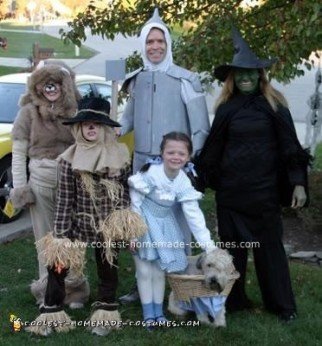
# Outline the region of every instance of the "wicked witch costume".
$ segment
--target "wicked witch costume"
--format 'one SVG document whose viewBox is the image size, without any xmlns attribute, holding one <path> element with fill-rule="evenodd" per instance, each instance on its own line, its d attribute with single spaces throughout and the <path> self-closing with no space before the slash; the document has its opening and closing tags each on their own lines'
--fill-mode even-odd
<svg viewBox="0 0 322 346">
<path fill-rule="evenodd" d="M 129 201 L 127 179 L 130 173 L 130 158 L 126 146 L 117 142 L 114 131 L 111 127 L 121 126 L 108 117 L 109 109 L 109 103 L 101 98 L 90 97 L 81 100 L 77 114 L 74 118 L 68 120 L 64 124 L 73 126 L 72 131 L 76 142 L 65 151 L 59 158 L 60 176 L 57 197 L 54 232 L 48 236 L 40 240 L 37 245 L 47 264 L 49 276 L 45 299 L 45 304 L 41 308 L 41 314 L 36 321 L 61 321 L 62 315 L 66 320 L 71 322 L 67 314 L 63 310 L 62 303 L 65 295 L 64 278 L 68 270 L 81 271 L 84 263 L 80 254 L 84 252 L 87 244 L 95 248 L 95 253 L 99 280 L 97 301 L 92 305 L 92 313 L 90 319 L 92 332 L 101 335 L 106 335 L 111 328 L 117 328 L 121 319 L 115 297 L 118 282 L 117 267 L 117 255 L 121 244 L 117 242 L 123 240 L 127 241 L 142 234 L 146 227 L 139 215 L 129 209 Z M 97 139 L 89 141 L 85 138 L 82 126 L 83 122 L 100 124 Z M 46 336 L 50 331 L 42 324 L 40 326 L 30 327 L 29 331 Z M 99 321 L 104 321 L 104 326 L 94 326 Z M 70 328 L 64 327 L 63 332 L 73 327 L 72 322 Z M 63 329 L 53 328 L 58 332 Z"/>
<path fill-rule="evenodd" d="M 200 155 L 196 161 L 198 172 L 203 178 L 205 186 L 216 190 L 217 214 L 220 240 L 224 242 L 235 242 L 237 247 L 228 249 L 234 258 L 234 264 L 241 277 L 236 282 L 227 301 L 227 308 L 232 311 L 249 308 L 251 304 L 245 293 L 245 282 L 247 259 L 247 249 L 241 247 L 241 242 L 248 241 L 259 242 L 259 247 L 253 248 L 255 267 L 265 307 L 285 320 L 292 320 L 296 315 L 296 307 L 291 285 L 287 260 L 281 238 L 283 230 L 280 204 L 286 205 L 303 206 L 307 189 L 307 169 L 310 157 L 297 140 L 293 122 L 285 100 L 281 94 L 270 86 L 262 69 L 274 64 L 275 59 L 259 59 L 250 49 L 237 30 L 234 29 L 233 36 L 235 54 L 232 64 L 220 66 L 215 69 L 215 76 L 220 80 L 225 82 L 210 134 Z M 239 88 L 237 74 L 254 73 L 256 89 L 249 92 L 242 92 L 251 86 L 251 77 L 243 79 Z M 282 177 L 285 183 L 280 184 Z"/>
</svg>

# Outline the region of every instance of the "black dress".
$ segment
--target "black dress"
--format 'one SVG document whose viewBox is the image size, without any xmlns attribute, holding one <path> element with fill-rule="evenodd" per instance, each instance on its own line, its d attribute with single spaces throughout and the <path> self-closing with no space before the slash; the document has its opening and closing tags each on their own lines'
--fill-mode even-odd
<svg viewBox="0 0 322 346">
<path fill-rule="evenodd" d="M 247 260 L 247 248 L 244 248 L 244 242 L 258 242 L 257 247 L 253 249 L 256 271 L 265 307 L 269 310 L 278 314 L 286 312 L 291 313 L 297 311 L 291 285 L 287 260 L 282 242 L 282 228 L 280 200 L 280 192 L 278 184 L 278 173 L 282 161 L 287 173 L 289 184 L 293 187 L 297 185 L 306 185 L 306 171 L 299 159 L 303 153 L 296 137 L 293 121 L 287 108 L 281 106 L 275 114 L 268 103 L 262 95 L 238 95 L 226 103 L 219 106 L 210 134 L 197 161 L 197 168 L 202 174 L 207 186 L 216 190 L 217 213 L 220 241 L 227 243 L 227 248 L 233 256 L 236 269 L 240 272 L 241 276 L 235 284 L 227 301 L 227 309 L 236 310 L 248 307 L 249 301 L 245 293 L 245 279 Z"/>
</svg>

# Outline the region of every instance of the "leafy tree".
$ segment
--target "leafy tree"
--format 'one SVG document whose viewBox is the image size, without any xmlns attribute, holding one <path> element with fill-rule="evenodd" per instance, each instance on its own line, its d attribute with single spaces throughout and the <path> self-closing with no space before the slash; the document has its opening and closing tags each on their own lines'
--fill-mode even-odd
<svg viewBox="0 0 322 346">
<path fill-rule="evenodd" d="M 60 0 L 61 4 L 62 3 L 73 11 L 73 13 L 82 12 L 87 6 L 90 2 L 89 0 Z"/>
<path fill-rule="evenodd" d="M 74 20 L 69 23 L 70 31 L 61 32 L 63 39 L 80 45 L 82 40 L 86 38 L 85 27 L 89 27 L 92 33 L 112 40 L 118 32 L 124 35 L 137 34 L 142 26 L 151 15 L 156 4 L 159 8 L 160 14 L 169 27 L 179 30 L 179 34 L 174 43 L 174 57 L 176 62 L 193 70 L 213 73 L 214 66 L 231 61 L 233 53 L 231 37 L 231 25 L 238 27 L 242 34 L 259 57 L 278 57 L 280 61 L 271 68 L 271 76 L 280 81 L 288 81 L 296 76 L 305 74 L 302 67 L 303 58 L 306 66 L 310 68 L 313 62 L 308 60 L 311 52 L 322 48 L 322 4 L 320 0 L 245 0 L 241 1 L 233 0 L 177 0 L 161 1 L 139 0 L 129 1 L 116 0 L 106 2 L 103 8 L 92 0 L 85 11 L 77 14 Z"/>
<path fill-rule="evenodd" d="M 11 0 L 0 0 L 0 20 L 4 19 L 9 12 L 10 12 L 11 8 Z"/>
<path fill-rule="evenodd" d="M 6 16 L 9 11 L 9 1 L 7 0 L 0 0 L 0 21 L 6 18 Z M 5 49 L 7 49 L 7 40 L 1 33 L 0 40 L 0 48 Z"/>
<path fill-rule="evenodd" d="M 15 9 L 16 15 L 20 16 L 18 15 L 26 15 L 28 0 L 16 0 L 16 11 Z"/>
</svg>

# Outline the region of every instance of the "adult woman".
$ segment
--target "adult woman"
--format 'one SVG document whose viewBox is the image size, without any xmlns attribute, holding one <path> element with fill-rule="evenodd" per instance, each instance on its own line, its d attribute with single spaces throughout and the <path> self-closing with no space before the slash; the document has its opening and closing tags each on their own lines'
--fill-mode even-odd
<svg viewBox="0 0 322 346">
<path fill-rule="evenodd" d="M 217 213 L 220 240 L 226 243 L 227 247 L 234 258 L 234 263 L 241 276 L 237 281 L 227 301 L 227 309 L 233 311 L 249 308 L 251 304 L 245 293 L 245 280 L 247 260 L 247 249 L 243 248 L 243 241 L 259 241 L 259 248 L 253 248 L 255 266 L 264 304 L 268 310 L 279 315 L 282 320 L 290 321 L 296 317 L 296 306 L 291 284 L 287 260 L 281 239 L 283 230 L 280 205 L 285 202 L 283 196 L 288 193 L 287 202 L 294 208 L 302 207 L 307 200 L 305 187 L 307 180 L 306 168 L 310 157 L 302 148 L 297 139 L 292 119 L 284 96 L 272 87 L 266 78 L 264 69 L 272 65 L 276 60 L 261 60 L 252 51 L 236 29 L 233 35 L 235 54 L 231 65 L 222 65 L 215 69 L 215 76 L 225 83 L 217 103 L 215 119 L 210 134 L 200 155 L 197 164 L 199 171 L 204 178 L 206 185 L 216 190 Z M 286 173 L 286 183 L 281 191 L 279 184 L 282 171 Z M 291 191 L 285 189 L 288 185 Z"/>
</svg>

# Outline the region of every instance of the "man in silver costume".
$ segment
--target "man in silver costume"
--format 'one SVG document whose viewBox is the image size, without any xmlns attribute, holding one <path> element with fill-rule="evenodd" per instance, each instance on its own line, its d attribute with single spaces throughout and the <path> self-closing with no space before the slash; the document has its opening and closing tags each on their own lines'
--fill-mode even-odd
<svg viewBox="0 0 322 346">
<path fill-rule="evenodd" d="M 147 158 L 159 155 L 160 145 L 163 135 L 172 131 L 181 131 L 192 137 L 194 153 L 198 152 L 202 147 L 210 129 L 208 113 L 205 99 L 198 75 L 174 64 L 171 49 L 171 39 L 168 29 L 159 16 L 157 8 L 155 9 L 153 17 L 144 25 L 141 31 L 140 38 L 144 67 L 137 70 L 130 74 L 121 88 L 129 92 L 130 97 L 121 120 L 122 130 L 122 135 L 134 130 L 135 143 L 133 173 L 140 169 L 145 162 Z"/>
</svg>

